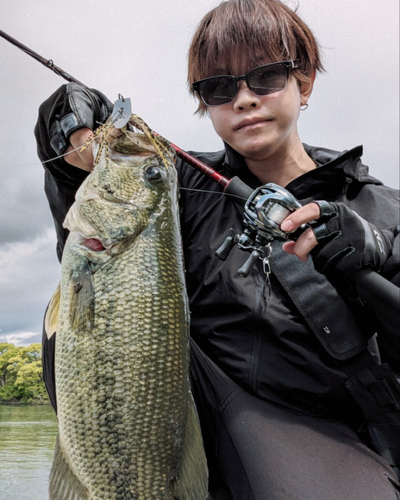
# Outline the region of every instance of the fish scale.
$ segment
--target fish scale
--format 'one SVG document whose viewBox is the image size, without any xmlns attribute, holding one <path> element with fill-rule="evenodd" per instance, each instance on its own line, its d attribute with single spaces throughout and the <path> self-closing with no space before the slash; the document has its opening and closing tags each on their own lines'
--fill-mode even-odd
<svg viewBox="0 0 400 500">
<path fill-rule="evenodd" d="M 150 139 L 125 131 L 107 152 L 103 152 L 95 169 L 78 191 L 76 201 L 66 219 L 66 226 L 71 232 L 63 254 L 55 360 L 55 364 L 59 433 L 50 481 L 50 499 L 55 500 L 175 500 L 204 500 L 207 495 L 207 468 L 198 419 L 191 394 L 188 375 L 189 359 L 189 319 L 177 209 L 176 173 L 172 161 L 166 165 L 154 152 Z M 162 173 L 162 182 L 148 182 L 145 174 L 149 166 L 156 166 Z M 94 238 L 102 242 L 104 250 L 97 252 L 85 247 L 84 240 Z M 128 148 L 134 138 L 134 152 Z M 138 155 L 138 142 L 142 149 Z"/>
</svg>

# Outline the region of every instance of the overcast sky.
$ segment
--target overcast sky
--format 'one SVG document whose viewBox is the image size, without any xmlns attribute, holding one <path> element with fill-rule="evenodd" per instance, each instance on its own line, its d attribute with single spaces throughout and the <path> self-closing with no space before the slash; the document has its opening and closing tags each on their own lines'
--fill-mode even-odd
<svg viewBox="0 0 400 500">
<path fill-rule="evenodd" d="M 196 107 L 186 88 L 186 54 L 190 38 L 201 17 L 220 2 L 211 0 L 68 0 L 0 0 L 0 28 L 86 84 L 102 91 L 113 101 L 121 94 L 132 99 L 133 111 L 147 121 L 152 128 L 184 149 L 208 151 L 220 149 L 221 144 L 207 118 L 200 119 L 193 115 Z M 398 121 L 399 99 L 399 1 L 392 0 L 300 0 L 299 12 L 313 30 L 322 46 L 326 73 L 318 77 L 309 106 L 300 116 L 300 135 L 305 143 L 341 150 L 364 144 L 364 160 L 373 175 L 392 187 L 399 187 L 399 130 Z M 37 158 L 33 132 L 39 105 L 63 83 L 62 79 L 0 37 L 0 340 L 25 345 L 40 340 L 43 312 L 59 280 L 59 265 L 55 255 L 55 237 L 52 221 L 43 190 L 43 170 Z M 286 2 L 292 6 L 297 2 Z"/>
</svg>

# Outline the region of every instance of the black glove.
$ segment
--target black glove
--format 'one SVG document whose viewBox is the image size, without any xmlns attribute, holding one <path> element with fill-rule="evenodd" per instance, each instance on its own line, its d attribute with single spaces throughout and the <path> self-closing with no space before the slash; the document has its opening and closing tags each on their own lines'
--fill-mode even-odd
<svg viewBox="0 0 400 500">
<path fill-rule="evenodd" d="M 335 271 L 350 273 L 361 268 L 368 268 L 379 271 L 390 255 L 393 243 L 388 233 L 382 231 L 366 221 L 345 205 L 340 203 L 331 203 L 324 201 L 314 201 L 320 206 L 321 217 L 314 223 L 310 224 L 319 244 L 311 252 L 316 270 L 324 274 Z"/>
<path fill-rule="evenodd" d="M 62 86 L 45 101 L 39 108 L 39 117 L 35 129 L 35 134 L 38 146 L 38 155 L 42 162 L 63 154 L 69 145 L 69 138 L 74 131 L 87 127 L 93 130 L 106 121 L 114 106 L 99 90 L 89 89 L 76 83 L 70 83 Z M 59 159 L 45 164 L 46 168 L 53 172 L 65 170 L 64 159 Z"/>
</svg>

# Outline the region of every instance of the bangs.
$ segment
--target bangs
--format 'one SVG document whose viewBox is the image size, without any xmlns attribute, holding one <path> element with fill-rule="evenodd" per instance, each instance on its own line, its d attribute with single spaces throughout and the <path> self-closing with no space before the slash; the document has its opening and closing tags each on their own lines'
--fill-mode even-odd
<svg viewBox="0 0 400 500">
<path fill-rule="evenodd" d="M 193 69 L 193 82 L 214 75 L 216 70 L 224 67 L 229 71 L 236 70 L 239 65 L 244 73 L 248 68 L 243 68 L 243 64 L 248 65 L 258 64 L 261 58 L 267 59 L 271 62 L 292 59 L 291 54 L 296 55 L 296 46 L 289 47 L 290 43 L 286 44 L 280 39 L 271 23 L 266 24 L 261 16 L 255 15 L 253 24 L 253 16 L 245 12 L 239 13 L 239 2 L 232 5 L 225 3 L 211 13 L 209 22 L 205 24 L 203 33 L 199 34 L 198 57 Z"/>
<path fill-rule="evenodd" d="M 231 0 L 222 3 L 205 16 L 200 23 L 190 46 L 188 58 L 188 83 L 192 92 L 191 86 L 195 81 L 222 73 L 237 74 L 243 74 L 258 65 L 287 60 L 298 60 L 299 69 L 292 73 L 301 80 L 308 76 L 312 70 L 322 70 L 317 42 L 309 28 L 294 12 L 281 2 L 277 0 Z M 198 112 L 204 113 L 206 107 L 200 102 Z"/>
</svg>

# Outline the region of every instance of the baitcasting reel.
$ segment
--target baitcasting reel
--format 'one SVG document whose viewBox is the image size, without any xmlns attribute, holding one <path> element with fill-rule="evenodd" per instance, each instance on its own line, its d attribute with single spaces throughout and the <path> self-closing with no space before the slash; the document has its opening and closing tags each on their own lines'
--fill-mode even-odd
<svg viewBox="0 0 400 500">
<path fill-rule="evenodd" d="M 252 253 L 244 264 L 238 271 L 239 275 L 247 277 L 254 263 L 259 259 L 263 260 L 264 270 L 267 276 L 270 272 L 269 265 L 269 258 L 271 254 L 271 248 L 270 243 L 275 240 L 283 241 L 297 239 L 304 230 L 304 226 L 292 233 L 286 233 L 280 229 L 280 225 L 287 216 L 302 206 L 289 191 L 273 183 L 268 183 L 254 190 L 246 201 L 243 224 L 245 228 L 243 233 L 239 236 L 231 227 L 228 237 L 215 254 L 220 260 L 225 260 L 235 244 L 242 250 Z"/>
</svg>

